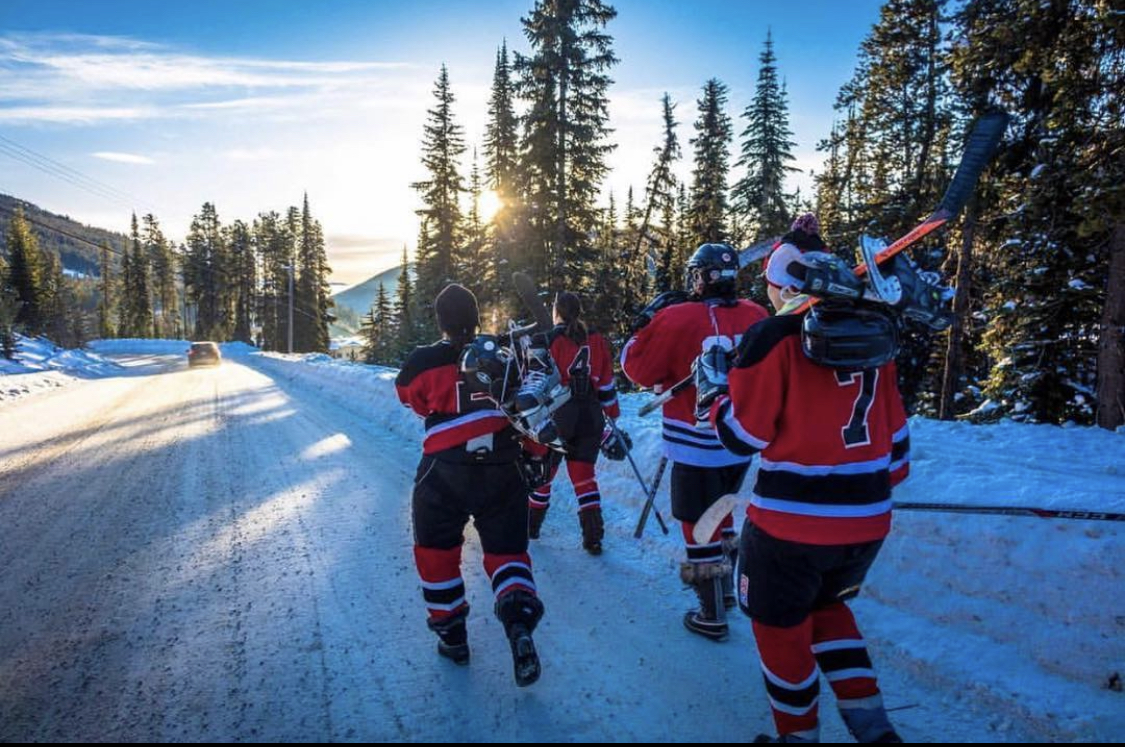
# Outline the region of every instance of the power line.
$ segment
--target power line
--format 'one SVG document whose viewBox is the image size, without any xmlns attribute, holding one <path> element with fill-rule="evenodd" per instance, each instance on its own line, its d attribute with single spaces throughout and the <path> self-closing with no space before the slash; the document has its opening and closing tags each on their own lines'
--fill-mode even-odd
<svg viewBox="0 0 1125 747">
<path fill-rule="evenodd" d="M 18 159 L 40 170 L 63 179 L 71 183 L 106 199 L 125 202 L 131 205 L 139 204 L 154 207 L 146 201 L 75 169 L 0 134 L 0 147 L 7 155 Z"/>
</svg>

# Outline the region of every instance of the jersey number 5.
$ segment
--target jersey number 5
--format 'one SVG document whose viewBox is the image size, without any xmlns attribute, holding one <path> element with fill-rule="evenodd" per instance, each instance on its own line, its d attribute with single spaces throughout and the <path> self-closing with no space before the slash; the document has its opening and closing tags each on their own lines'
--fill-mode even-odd
<svg viewBox="0 0 1125 747">
<path fill-rule="evenodd" d="M 870 437 L 867 423 L 869 413 L 873 403 L 879 375 L 878 369 L 867 369 L 860 372 L 836 372 L 836 379 L 839 386 L 859 385 L 849 421 L 841 430 L 843 440 L 846 448 L 851 448 L 870 444 Z"/>
</svg>

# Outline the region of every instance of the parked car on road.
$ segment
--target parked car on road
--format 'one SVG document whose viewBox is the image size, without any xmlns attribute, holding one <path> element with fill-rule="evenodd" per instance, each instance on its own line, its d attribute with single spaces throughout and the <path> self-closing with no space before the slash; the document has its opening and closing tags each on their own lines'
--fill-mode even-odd
<svg viewBox="0 0 1125 747">
<path fill-rule="evenodd" d="M 198 365 L 210 365 L 215 366 L 221 364 L 221 353 L 218 344 L 214 342 L 204 341 L 206 342 L 193 342 L 188 352 L 188 359 L 189 367 L 194 367 Z"/>
</svg>

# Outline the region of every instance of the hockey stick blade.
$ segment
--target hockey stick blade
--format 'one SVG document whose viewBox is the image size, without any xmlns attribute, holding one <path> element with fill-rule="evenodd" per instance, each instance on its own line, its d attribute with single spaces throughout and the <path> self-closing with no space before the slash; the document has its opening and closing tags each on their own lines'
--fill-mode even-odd
<svg viewBox="0 0 1125 747">
<path fill-rule="evenodd" d="M 537 287 L 531 277 L 522 272 L 513 272 L 512 278 L 517 294 L 543 332 L 549 330 L 553 327 L 553 319 L 539 295 Z"/>
<path fill-rule="evenodd" d="M 732 494 L 725 494 L 708 507 L 700 518 L 695 524 L 693 530 L 693 541 L 698 544 L 705 544 L 709 542 L 726 518 L 731 515 L 741 507 L 743 513 L 749 504 L 749 500 Z"/>
<path fill-rule="evenodd" d="M 980 116 L 976 121 L 966 142 L 961 161 L 940 203 L 940 209 L 946 211 L 951 217 L 957 215 L 963 208 L 973 193 L 981 175 L 994 156 L 1009 121 L 1009 117 L 1004 111 L 993 111 Z"/>
<path fill-rule="evenodd" d="M 744 268 L 754 262 L 765 258 L 770 254 L 774 246 L 780 239 L 780 237 L 772 237 L 757 242 L 738 251 L 739 262 L 740 268 Z"/>
</svg>

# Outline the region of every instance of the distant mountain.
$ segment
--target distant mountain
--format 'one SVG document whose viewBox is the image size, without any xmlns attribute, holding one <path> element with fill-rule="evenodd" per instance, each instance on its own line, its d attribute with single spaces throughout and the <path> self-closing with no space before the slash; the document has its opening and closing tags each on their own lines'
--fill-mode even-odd
<svg viewBox="0 0 1125 747">
<path fill-rule="evenodd" d="M 338 307 L 346 307 L 356 312 L 361 319 L 371 308 L 378 292 L 379 283 L 383 283 L 387 294 L 392 300 L 397 290 L 398 279 L 401 272 L 401 266 L 396 266 L 372 277 L 358 284 L 337 293 L 332 296 Z"/>
<path fill-rule="evenodd" d="M 18 205 L 28 219 L 42 249 L 56 252 L 60 257 L 65 270 L 92 277 L 98 276 L 100 260 L 98 246 L 104 241 L 119 253 L 124 250 L 129 237 L 123 234 L 85 225 L 65 216 L 49 212 L 23 200 L 0 193 L 0 237 L 6 237 L 9 223 Z M 6 238 L 0 238 L 0 251 L 6 255 Z M 115 265 L 119 255 L 113 254 Z"/>
</svg>

